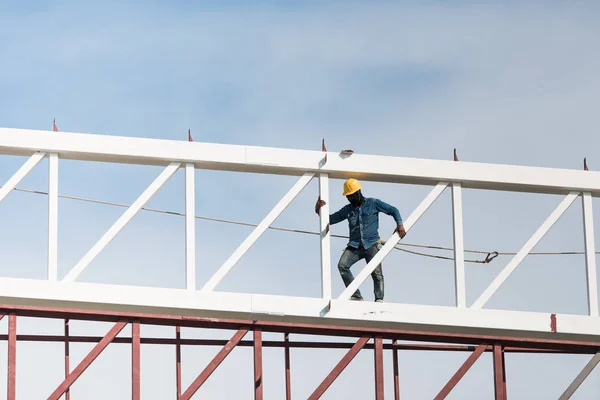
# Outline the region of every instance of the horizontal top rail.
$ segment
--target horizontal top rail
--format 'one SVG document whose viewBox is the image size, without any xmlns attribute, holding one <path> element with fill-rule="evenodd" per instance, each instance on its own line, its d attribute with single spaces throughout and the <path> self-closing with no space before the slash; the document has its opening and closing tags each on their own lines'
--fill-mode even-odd
<svg viewBox="0 0 600 400">
<path fill-rule="evenodd" d="M 433 185 L 440 181 L 461 182 L 464 188 L 472 188 L 536 193 L 565 194 L 574 191 L 590 192 L 594 197 L 600 197 L 600 172 L 508 165 L 369 155 L 328 152 L 277 148 L 220 144 L 118 136 L 4 128 L 0 128 L 0 154 L 29 156 L 37 152 L 58 153 L 61 158 L 66 159 L 164 166 L 174 162 L 193 163 L 196 168 L 219 170 L 301 176 L 307 172 L 323 172 L 333 179 L 359 178 L 363 180 L 415 184 Z"/>
</svg>

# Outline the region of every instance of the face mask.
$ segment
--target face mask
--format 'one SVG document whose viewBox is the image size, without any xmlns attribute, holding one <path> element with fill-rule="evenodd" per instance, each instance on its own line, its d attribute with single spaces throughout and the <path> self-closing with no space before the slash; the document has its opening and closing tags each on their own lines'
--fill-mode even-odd
<svg viewBox="0 0 600 400">
<path fill-rule="evenodd" d="M 363 202 L 364 198 L 362 195 L 361 191 L 359 191 L 347 197 L 348 200 L 353 207 L 359 207 Z"/>
</svg>

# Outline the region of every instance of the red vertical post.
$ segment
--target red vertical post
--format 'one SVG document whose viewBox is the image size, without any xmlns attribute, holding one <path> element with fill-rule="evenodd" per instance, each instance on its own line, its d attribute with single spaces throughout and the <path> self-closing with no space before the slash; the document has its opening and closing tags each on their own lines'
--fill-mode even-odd
<svg viewBox="0 0 600 400">
<path fill-rule="evenodd" d="M 181 342 L 180 344 L 181 336 L 181 329 L 179 325 L 176 328 L 176 391 L 177 391 L 176 395 L 176 399 L 179 400 L 181 396 L 182 391 L 181 380 Z"/>
<path fill-rule="evenodd" d="M 285 349 L 284 347 L 285 355 L 285 372 L 286 392 L 286 400 L 291 400 L 291 382 L 290 359 L 289 337 L 289 333 L 285 333 L 284 335 Z"/>
<path fill-rule="evenodd" d="M 501 345 L 494 345 L 493 348 L 494 375 L 495 389 L 495 400 L 507 400 L 506 385 L 506 378 L 505 371 L 504 354 L 503 349 Z"/>
<path fill-rule="evenodd" d="M 8 330 L 8 351 L 7 396 L 7 400 L 16 400 L 16 313 L 9 313 Z"/>
<path fill-rule="evenodd" d="M 134 321 L 132 324 L 132 400 L 141 400 L 141 391 L 140 368 L 140 361 L 141 357 L 140 350 L 141 346 L 140 331 L 140 325 L 139 321 Z"/>
<path fill-rule="evenodd" d="M 400 400 L 400 394 L 399 375 L 398 354 L 398 350 L 395 348 L 393 348 L 393 363 L 394 385 L 394 399 L 396 400 Z M 394 345 L 398 342 L 394 339 L 393 343 Z"/>
<path fill-rule="evenodd" d="M 64 323 L 65 341 L 65 379 L 67 378 L 70 372 L 70 356 L 69 333 L 69 319 L 65 319 Z M 70 400 L 70 388 L 66 390 L 65 395 L 65 400 Z"/>
<path fill-rule="evenodd" d="M 374 342 L 374 353 L 375 375 L 375 400 L 384 400 L 384 387 L 383 364 L 383 343 L 381 337 L 375 337 Z"/>
<path fill-rule="evenodd" d="M 263 400 L 263 379 L 262 356 L 262 334 L 261 330 L 257 329 L 254 332 L 254 389 L 255 393 L 254 396 L 255 400 Z"/>
</svg>

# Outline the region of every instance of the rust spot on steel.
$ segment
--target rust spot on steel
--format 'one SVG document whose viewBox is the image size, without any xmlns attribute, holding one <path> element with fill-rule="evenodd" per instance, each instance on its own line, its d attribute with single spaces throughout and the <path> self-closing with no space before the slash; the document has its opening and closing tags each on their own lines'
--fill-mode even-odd
<svg viewBox="0 0 600 400">
<path fill-rule="evenodd" d="M 551 314 L 550 319 L 550 327 L 552 332 L 557 332 L 557 325 L 556 314 Z"/>
</svg>

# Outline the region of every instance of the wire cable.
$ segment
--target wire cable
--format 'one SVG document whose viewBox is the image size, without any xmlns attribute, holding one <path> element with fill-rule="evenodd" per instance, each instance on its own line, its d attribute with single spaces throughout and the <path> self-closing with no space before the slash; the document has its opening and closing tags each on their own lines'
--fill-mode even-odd
<svg viewBox="0 0 600 400">
<path fill-rule="evenodd" d="M 442 251 L 454 251 L 454 248 L 431 245 L 404 243 L 399 243 L 393 247 L 397 250 L 415 255 L 432 258 L 446 260 L 454 260 L 454 258 L 450 257 L 427 253 L 420 252 L 404 248 L 409 247 Z M 465 259 L 465 262 L 485 264 L 489 263 L 498 256 L 504 256 L 515 255 L 518 253 L 512 252 L 505 252 L 465 249 L 464 252 L 473 254 L 486 255 L 486 258 L 482 260 L 470 259 Z M 114 202 L 67 195 L 63 195 L 59 194 L 58 197 L 78 201 L 127 208 L 131 205 Z M 195 215 L 196 219 L 237 225 L 241 226 L 256 227 L 258 224 L 218 218 Z M 312 235 L 320 235 L 318 232 L 271 226 L 267 229 L 285 232 Z M 584 252 L 566 251 L 561 252 L 532 252 L 528 255 L 584 255 Z M 185 217 L 184 213 L 147 207 L 143 207 L 142 210 L 152 212 Z M 13 190 L 17 191 L 47 196 L 48 192 L 36 190 L 20 188 L 17 187 Z M 331 237 L 343 239 L 348 239 L 348 236 L 331 234 Z M 600 254 L 599 250 L 594 254 Z"/>
</svg>

